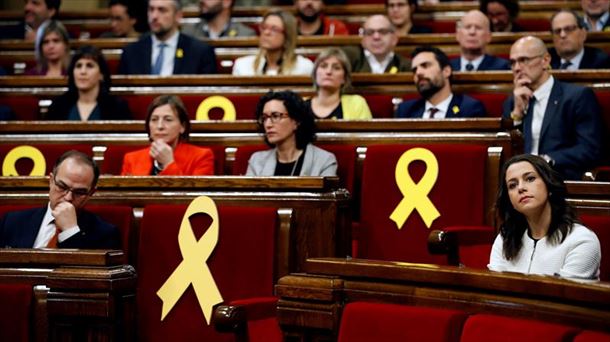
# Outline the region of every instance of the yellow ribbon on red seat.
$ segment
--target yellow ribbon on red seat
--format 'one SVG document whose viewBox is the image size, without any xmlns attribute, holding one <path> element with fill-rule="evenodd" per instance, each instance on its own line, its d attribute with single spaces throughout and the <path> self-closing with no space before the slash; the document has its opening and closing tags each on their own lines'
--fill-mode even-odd
<svg viewBox="0 0 610 342">
<path fill-rule="evenodd" d="M 2 176 L 19 176 L 15 166 L 17 161 L 22 158 L 27 158 L 32 160 L 34 165 L 29 175 L 32 176 L 44 176 L 46 171 L 46 161 L 44 156 L 40 150 L 32 146 L 26 145 L 18 146 L 10 150 L 5 156 L 2 167 Z"/>
<path fill-rule="evenodd" d="M 224 114 L 222 120 L 225 121 L 236 121 L 236 110 L 234 104 L 227 98 L 223 96 L 218 95 L 214 95 L 206 98 L 200 104 L 197 109 L 196 114 L 196 120 L 209 120 L 209 111 L 214 108 L 219 108 L 223 110 Z"/>
<path fill-rule="evenodd" d="M 403 153 L 396 165 L 395 172 L 395 177 L 396 183 L 402 194 L 403 198 L 389 217 L 396 223 L 399 230 L 401 229 L 404 223 L 414 210 L 417 210 L 428 228 L 429 228 L 434 220 L 441 215 L 428 196 L 436 182 L 439 172 L 437 159 L 430 150 L 423 148 L 413 148 Z M 408 169 L 410 163 L 417 160 L 423 161 L 426 165 L 426 170 L 423 176 L 418 183 L 414 183 Z"/>
<path fill-rule="evenodd" d="M 207 260 L 217 244 L 219 232 L 219 221 L 217 209 L 212 199 L 206 196 L 201 196 L 194 199 L 189 205 L 183 217 L 178 234 L 178 241 L 183 260 L 173 272 L 158 291 L 157 294 L 162 301 L 162 309 L 161 320 L 163 320 L 191 284 L 194 290 L 207 323 L 210 324 L 213 306 L 224 301 L 207 264 Z M 190 223 L 189 217 L 197 213 L 206 213 L 213 219 L 211 225 L 201 238 L 197 241 Z"/>
</svg>

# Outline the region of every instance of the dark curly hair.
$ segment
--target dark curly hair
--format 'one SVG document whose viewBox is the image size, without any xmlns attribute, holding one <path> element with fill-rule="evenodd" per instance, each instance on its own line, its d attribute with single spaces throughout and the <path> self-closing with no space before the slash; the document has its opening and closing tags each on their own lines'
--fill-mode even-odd
<svg viewBox="0 0 610 342">
<path fill-rule="evenodd" d="M 574 209 L 566 200 L 567 191 L 562 176 L 556 171 L 541 157 L 529 154 L 522 154 L 510 158 L 504 165 L 502 169 L 495 207 L 497 220 L 500 225 L 500 233 L 503 238 L 503 251 L 505 259 L 512 260 L 517 256 L 522 246 L 522 238 L 528 226 L 526 217 L 515 209 L 510 201 L 508 188 L 505 180 L 507 169 L 512 165 L 519 162 L 527 162 L 532 165 L 546 185 L 551 209 L 551 221 L 547 236 L 551 244 L 561 244 L 571 231 L 573 224 L 579 222 Z"/>
<path fill-rule="evenodd" d="M 86 45 L 78 49 L 72 58 L 68 68 L 68 92 L 78 97 L 78 90 L 75 83 L 74 70 L 78 61 L 84 58 L 93 60 L 98 64 L 100 71 L 103 76 L 103 80 L 100 85 L 100 90 L 98 95 L 98 99 L 102 96 L 108 95 L 111 87 L 111 74 L 107 63 L 101 51 L 97 47 Z"/>
<path fill-rule="evenodd" d="M 520 10 L 519 1 L 517 0 L 480 0 L 480 4 L 479 8 L 481 12 L 487 14 L 487 8 L 489 3 L 497 2 L 506 8 L 509 13 L 510 18 L 514 21 L 518 16 Z"/>
<path fill-rule="evenodd" d="M 272 100 L 278 100 L 282 102 L 286 108 L 288 115 L 299 124 L 298 125 L 295 133 L 296 139 L 296 144 L 298 149 L 303 149 L 308 144 L 314 141 L 316 137 L 316 130 L 315 121 L 311 112 L 307 110 L 301 97 L 292 91 L 286 90 L 282 91 L 270 91 L 261 97 L 256 107 L 255 116 L 258 123 L 259 131 L 263 133 L 265 132 L 264 125 L 259 121 L 263 113 L 263 109 L 266 103 Z M 274 147 L 274 145 L 269 142 L 265 135 L 265 141 L 269 146 Z"/>
</svg>

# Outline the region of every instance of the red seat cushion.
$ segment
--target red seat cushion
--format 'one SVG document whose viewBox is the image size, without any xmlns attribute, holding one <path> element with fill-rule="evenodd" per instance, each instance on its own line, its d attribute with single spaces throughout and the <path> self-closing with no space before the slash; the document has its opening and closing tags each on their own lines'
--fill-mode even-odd
<svg viewBox="0 0 610 342">
<path fill-rule="evenodd" d="M 376 259 L 443 264 L 447 263 L 446 257 L 429 254 L 427 247 L 427 238 L 431 229 L 441 229 L 448 226 L 463 225 L 483 225 L 485 211 L 484 204 L 484 184 L 487 156 L 487 147 L 472 145 L 445 145 L 441 144 L 414 145 L 374 145 L 368 147 L 364 163 L 361 190 L 361 218 L 360 231 L 353 234 L 359 238 L 359 257 Z M 417 147 L 422 147 L 430 150 L 437 158 L 439 169 L 438 178 L 428 196 L 441 215 L 427 228 L 418 211 L 413 211 L 399 230 L 390 216 L 404 197 L 396 184 L 395 175 L 395 167 L 398 160 L 405 151 Z M 420 161 L 413 161 L 409 167 L 410 174 L 414 182 L 418 182 L 425 170 L 425 164 Z"/>
<path fill-rule="evenodd" d="M 482 93 L 478 93 L 468 93 L 468 95 L 482 102 L 485 107 L 488 117 L 502 117 L 502 108 L 504 101 L 508 98 L 509 94 L 505 93 L 487 93 L 489 92 Z"/>
<path fill-rule="evenodd" d="M 30 340 L 30 317 L 32 313 L 32 307 L 33 293 L 32 286 L 28 284 L 23 284 L 15 283 L 13 284 L 0 284 L 0 341 L 21 341 L 25 342 Z"/>
<path fill-rule="evenodd" d="M 215 332 L 212 326 L 207 325 L 192 287 L 189 286 L 165 319 L 161 321 L 161 301 L 156 293 L 182 260 L 177 238 L 178 231 L 187 205 L 150 205 L 145 207 L 141 224 L 138 259 L 137 311 L 139 338 L 146 341 L 199 340 L 230 341 L 233 337 Z M 244 207 L 219 206 L 219 239 L 214 251 L 207 261 L 211 272 L 225 302 L 256 297 L 273 297 L 275 242 L 275 236 L 277 215 L 275 208 Z M 201 236 L 208 226 L 211 219 L 206 215 L 191 215 L 191 221 L 196 236 Z"/>
<path fill-rule="evenodd" d="M 550 342 L 562 342 L 571 340 L 572 337 L 578 333 L 579 329 L 572 327 L 562 325 L 527 319 L 522 319 L 492 315 L 480 314 L 469 317 L 466 321 L 464 325 L 460 342 L 482 342 L 493 341 L 502 342 L 525 341 L 537 342 L 541 341 Z"/>
<path fill-rule="evenodd" d="M 340 342 L 373 341 L 413 341 L 442 342 L 456 341 L 459 337 L 462 325 L 467 316 L 464 312 L 453 310 L 379 303 L 355 302 L 346 305 L 343 311 L 338 340 Z"/>
<path fill-rule="evenodd" d="M 587 330 L 580 332 L 574 339 L 573 342 L 610 342 L 610 334 L 602 332 Z"/>
<path fill-rule="evenodd" d="M 39 101 L 42 99 L 38 96 L 34 95 L 22 95 L 10 94 L 10 96 L 4 95 L 0 97 L 0 104 L 6 105 L 10 107 L 16 115 L 15 120 L 40 120 L 41 117 L 39 107 Z"/>
</svg>

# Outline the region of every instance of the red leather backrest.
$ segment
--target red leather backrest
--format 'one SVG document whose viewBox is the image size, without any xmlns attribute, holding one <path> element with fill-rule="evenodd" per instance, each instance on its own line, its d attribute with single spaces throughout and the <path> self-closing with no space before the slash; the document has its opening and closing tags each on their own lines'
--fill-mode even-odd
<svg viewBox="0 0 610 342">
<path fill-rule="evenodd" d="M 444 342 L 457 341 L 459 337 L 463 323 L 467 316 L 464 312 L 453 310 L 381 303 L 353 302 L 346 305 L 342 314 L 338 342 L 375 341 L 413 341 Z"/>
<path fill-rule="evenodd" d="M 610 333 L 597 331 L 585 330 L 580 333 L 574 338 L 573 342 L 610 342 Z"/>
<path fill-rule="evenodd" d="M 478 314 L 469 317 L 466 321 L 464 325 L 460 342 L 480 342 L 495 341 L 499 342 L 520 341 L 535 341 L 558 342 L 570 341 L 572 337 L 578 333 L 579 329 L 572 327 L 527 319 L 522 319 L 492 315 L 482 314 Z"/>
<path fill-rule="evenodd" d="M 145 207 L 140 230 L 138 261 L 137 311 L 139 336 L 141 340 L 152 341 L 188 340 L 195 337 L 199 340 L 231 341 L 232 337 L 216 333 L 213 327 L 206 324 L 193 288 L 189 286 L 165 319 L 161 321 L 161 301 L 156 293 L 183 260 L 177 238 L 186 205 L 150 205 Z M 275 208 L 219 206 L 218 210 L 219 214 L 219 238 L 215 248 L 207 263 L 225 302 L 243 298 L 273 296 L 274 275 L 275 237 L 277 216 Z M 211 221 L 206 214 L 191 215 L 191 224 L 196 237 L 202 236 Z"/>
<path fill-rule="evenodd" d="M 25 95 L 21 95 L 11 94 L 8 97 L 5 93 L 4 95 L 0 96 L 0 104 L 6 105 L 10 107 L 15 114 L 15 120 L 37 120 L 41 119 L 39 107 L 39 102 L 42 98 L 38 96 L 29 94 Z"/>
<path fill-rule="evenodd" d="M 85 209 L 99 216 L 104 220 L 114 225 L 119 229 L 122 249 L 127 260 L 131 259 L 129 257 L 133 251 L 133 245 L 137 240 L 132 236 L 133 214 L 133 210 L 131 206 L 117 205 L 87 205 Z"/>
<path fill-rule="evenodd" d="M 486 209 L 484 208 L 485 178 L 487 155 L 487 147 L 472 145 L 447 145 L 439 144 L 419 145 L 369 145 L 364 163 L 361 190 L 361 222 L 359 236 L 361 240 L 359 244 L 360 252 L 359 257 L 374 259 L 446 264 L 446 258 L 428 253 L 427 246 L 427 238 L 431 229 L 441 229 L 446 226 L 463 225 L 482 225 Z M 403 153 L 415 147 L 420 147 L 430 150 L 435 156 L 438 162 L 438 179 L 427 196 L 441 214 L 428 229 L 418 211 L 413 211 L 399 230 L 396 223 L 390 219 L 390 215 L 404 198 L 412 196 L 412 192 L 402 194 L 396 183 L 395 170 L 397 162 Z M 409 166 L 409 172 L 414 182 L 418 182 L 426 170 L 425 164 L 421 161 L 414 161 Z"/>
</svg>

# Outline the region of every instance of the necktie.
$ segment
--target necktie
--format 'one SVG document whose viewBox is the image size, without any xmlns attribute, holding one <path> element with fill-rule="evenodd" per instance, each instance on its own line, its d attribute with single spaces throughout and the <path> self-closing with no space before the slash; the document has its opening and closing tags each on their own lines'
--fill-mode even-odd
<svg viewBox="0 0 610 342">
<path fill-rule="evenodd" d="M 474 68 L 473 64 L 469 63 L 467 63 L 465 67 L 466 69 L 466 71 L 473 71 L 474 69 Z"/>
<path fill-rule="evenodd" d="M 436 118 L 436 114 L 441 111 L 437 108 L 434 107 L 430 108 L 429 107 L 430 117 L 431 118 Z"/>
<path fill-rule="evenodd" d="M 560 68 L 561 70 L 565 70 L 569 68 L 572 64 L 570 61 L 567 61 L 563 63 L 560 66 Z"/>
<path fill-rule="evenodd" d="M 46 247 L 49 248 L 57 248 L 58 238 L 58 236 L 61 231 L 56 225 L 55 229 L 55 233 L 52 237 L 48 243 Z M 49 223 L 50 224 L 54 224 L 55 221 L 54 220 Z"/>
<path fill-rule="evenodd" d="M 532 135 L 531 131 L 533 116 L 533 112 L 536 100 L 536 99 L 533 95 L 529 101 L 527 110 L 525 115 L 523 119 L 524 139 L 524 153 L 530 153 L 532 149 Z"/>
<path fill-rule="evenodd" d="M 168 45 L 164 43 L 162 43 L 158 45 L 159 51 L 158 55 L 151 71 L 151 74 L 156 75 L 160 75 L 161 73 L 162 68 L 164 59 L 164 48 Z"/>
</svg>

